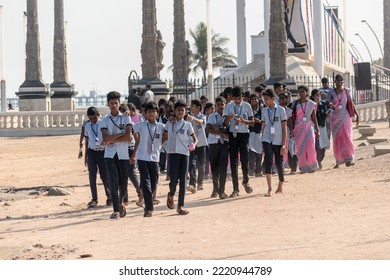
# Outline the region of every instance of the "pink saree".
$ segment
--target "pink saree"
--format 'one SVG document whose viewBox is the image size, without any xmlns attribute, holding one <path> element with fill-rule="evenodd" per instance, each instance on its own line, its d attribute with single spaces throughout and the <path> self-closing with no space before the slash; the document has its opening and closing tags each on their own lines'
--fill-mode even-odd
<svg viewBox="0 0 390 280">
<path fill-rule="evenodd" d="M 296 152 L 298 159 L 298 164 L 299 170 L 303 173 L 313 172 L 318 168 L 318 164 L 316 156 L 315 141 L 315 136 L 313 124 L 311 117 L 313 110 L 316 110 L 316 105 L 313 101 L 309 100 L 308 102 L 302 104 L 298 101 L 296 108 L 296 119 L 294 129 L 294 138 L 296 146 Z"/>
<path fill-rule="evenodd" d="M 347 162 L 352 162 L 354 158 L 354 149 L 352 133 L 352 120 L 346 108 L 347 104 L 348 96 L 347 98 L 348 91 L 344 89 L 342 93 L 338 94 L 336 98 L 333 99 L 333 104 L 336 108 L 331 114 L 330 120 L 331 124 L 331 128 L 333 140 L 333 148 L 334 156 L 336 160 L 336 164 L 343 164 Z M 341 108 L 338 106 L 341 105 Z"/>
</svg>

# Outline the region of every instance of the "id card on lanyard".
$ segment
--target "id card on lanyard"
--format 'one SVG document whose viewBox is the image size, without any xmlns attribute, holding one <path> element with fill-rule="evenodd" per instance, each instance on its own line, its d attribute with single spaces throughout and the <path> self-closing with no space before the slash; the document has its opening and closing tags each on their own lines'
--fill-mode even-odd
<svg viewBox="0 0 390 280">
<path fill-rule="evenodd" d="M 276 116 L 277 108 L 275 107 L 273 118 L 272 122 L 271 119 L 271 115 L 270 113 L 271 111 L 268 106 L 268 111 L 267 109 L 268 113 L 269 121 L 271 125 L 271 127 L 270 131 L 273 136 L 276 132 L 275 127 L 274 125 Z"/>
</svg>

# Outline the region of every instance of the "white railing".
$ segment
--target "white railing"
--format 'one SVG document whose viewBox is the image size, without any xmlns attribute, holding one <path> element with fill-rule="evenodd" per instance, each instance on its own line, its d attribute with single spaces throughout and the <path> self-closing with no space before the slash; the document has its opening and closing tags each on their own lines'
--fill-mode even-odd
<svg viewBox="0 0 390 280">
<path fill-rule="evenodd" d="M 385 101 L 381 101 L 364 104 L 356 105 L 356 109 L 359 115 L 360 121 L 369 122 L 379 120 L 386 120 L 390 118 L 389 113 L 386 108 L 386 102 L 390 102 L 390 100 L 383 100 Z"/>
<path fill-rule="evenodd" d="M 82 124 L 86 118 L 86 110 L 81 111 L 67 111 L 45 112 L 36 112 L 32 111 L 26 112 L 12 112 L 0 113 L 0 136 L 27 136 L 50 135 L 56 135 L 75 134 L 80 133 Z M 108 113 L 108 109 L 100 109 L 102 116 L 106 115 Z"/>
</svg>

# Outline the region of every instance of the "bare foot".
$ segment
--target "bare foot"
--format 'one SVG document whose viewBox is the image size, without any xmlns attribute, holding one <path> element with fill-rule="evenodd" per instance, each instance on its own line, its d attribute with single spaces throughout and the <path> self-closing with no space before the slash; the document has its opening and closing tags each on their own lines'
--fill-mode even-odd
<svg viewBox="0 0 390 280">
<path fill-rule="evenodd" d="M 265 197 L 270 197 L 271 196 L 272 188 L 270 188 L 269 187 L 268 192 L 266 195 L 265 193 Z"/>
<path fill-rule="evenodd" d="M 278 194 L 282 194 L 283 192 L 282 187 L 283 189 L 283 183 L 281 182 L 279 182 L 278 187 L 275 193 Z"/>
</svg>

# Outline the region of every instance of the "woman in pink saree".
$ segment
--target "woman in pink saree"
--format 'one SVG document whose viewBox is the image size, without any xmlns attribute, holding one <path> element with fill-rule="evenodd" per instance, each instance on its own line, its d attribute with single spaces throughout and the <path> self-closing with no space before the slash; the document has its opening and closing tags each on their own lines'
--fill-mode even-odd
<svg viewBox="0 0 390 280">
<path fill-rule="evenodd" d="M 334 168 L 338 168 L 340 164 L 346 164 L 347 167 L 354 165 L 354 153 L 355 155 L 352 133 L 352 120 L 347 109 L 347 103 L 350 98 L 350 90 L 343 87 L 343 76 L 339 74 L 335 76 L 336 82 L 336 88 L 330 91 L 327 96 L 327 101 L 331 102 L 331 106 L 332 110 L 330 119 L 332 136 L 333 138 L 333 150 L 336 161 Z M 359 123 L 359 118 L 355 108 L 355 113 L 357 117 L 356 122 Z"/>
<path fill-rule="evenodd" d="M 308 99 L 309 89 L 305 86 L 299 86 L 298 91 L 300 98 L 293 103 L 293 113 L 295 116 L 295 120 L 293 132 L 296 148 L 296 152 L 298 159 L 298 166 L 301 173 L 314 173 L 318 167 L 318 164 L 316 156 L 315 141 L 319 136 L 319 130 L 316 115 L 316 104 L 312 101 Z"/>
</svg>

